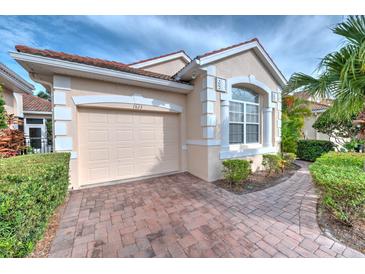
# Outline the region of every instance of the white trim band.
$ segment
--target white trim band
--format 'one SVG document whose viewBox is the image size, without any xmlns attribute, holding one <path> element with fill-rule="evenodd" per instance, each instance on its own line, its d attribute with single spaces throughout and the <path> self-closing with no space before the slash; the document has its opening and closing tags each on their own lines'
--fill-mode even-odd
<svg viewBox="0 0 365 274">
<path fill-rule="evenodd" d="M 220 140 L 216 139 L 212 139 L 210 140 L 187 140 L 186 143 L 188 145 L 192 145 L 209 146 L 220 146 Z"/>
<path fill-rule="evenodd" d="M 276 153 L 278 152 L 278 148 L 274 147 L 260 147 L 262 148 L 257 148 L 247 149 L 236 151 L 220 151 L 220 159 L 225 159 L 236 158 L 252 156 L 265 154 L 268 153 Z"/>
<path fill-rule="evenodd" d="M 163 101 L 156 99 L 143 97 L 139 95 L 128 96 L 120 95 L 112 95 L 108 96 L 100 95 L 101 96 L 97 95 L 93 96 L 73 96 L 72 98 L 76 106 L 77 105 L 89 104 L 112 103 L 137 104 L 151 106 L 158 107 L 170 110 L 176 112 L 180 113 L 184 110 L 182 106 Z"/>
</svg>

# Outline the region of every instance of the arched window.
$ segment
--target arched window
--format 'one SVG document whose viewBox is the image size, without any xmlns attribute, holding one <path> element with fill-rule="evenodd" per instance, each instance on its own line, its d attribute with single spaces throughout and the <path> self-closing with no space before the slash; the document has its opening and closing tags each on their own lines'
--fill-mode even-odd
<svg viewBox="0 0 365 274">
<path fill-rule="evenodd" d="M 232 98 L 230 102 L 229 109 L 229 140 L 230 144 L 238 144 L 255 143 L 259 143 L 259 130 L 260 126 L 259 107 L 259 95 L 253 91 L 245 88 L 232 87 Z"/>
</svg>

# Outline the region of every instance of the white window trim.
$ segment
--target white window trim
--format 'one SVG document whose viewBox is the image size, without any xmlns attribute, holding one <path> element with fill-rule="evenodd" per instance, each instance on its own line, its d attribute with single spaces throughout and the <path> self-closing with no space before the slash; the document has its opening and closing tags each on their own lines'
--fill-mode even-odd
<svg viewBox="0 0 365 274">
<path fill-rule="evenodd" d="M 260 131 L 261 133 L 261 126 L 262 126 L 260 122 L 261 120 L 260 98 L 260 97 L 261 97 L 259 94 L 258 103 L 249 102 L 241 100 L 239 100 L 231 98 L 228 102 L 233 102 L 243 104 L 244 106 L 244 113 L 243 111 L 244 117 L 244 122 L 240 122 L 232 121 L 229 118 L 229 125 L 232 124 L 242 124 L 244 128 L 244 134 L 243 143 L 229 143 L 230 147 L 233 145 L 261 145 L 260 140 L 261 136 Z M 258 140 L 260 141 L 253 143 L 247 143 L 247 138 L 246 133 L 247 135 L 246 125 L 249 124 L 258 125 Z M 251 105 L 258 106 L 258 123 L 251 122 L 247 122 L 246 112 L 247 110 L 247 105 Z M 230 109 L 229 112 L 231 112 Z"/>
</svg>

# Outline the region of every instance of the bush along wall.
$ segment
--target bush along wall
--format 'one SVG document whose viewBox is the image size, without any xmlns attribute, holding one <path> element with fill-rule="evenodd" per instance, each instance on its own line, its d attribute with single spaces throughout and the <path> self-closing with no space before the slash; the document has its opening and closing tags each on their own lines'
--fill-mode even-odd
<svg viewBox="0 0 365 274">
<path fill-rule="evenodd" d="M 68 190 L 69 180 L 69 161 L 70 157 L 69 153 L 55 153 L 51 154 L 36 154 L 20 156 L 6 159 L 0 159 L 0 257 L 25 257 L 33 250 L 37 241 L 42 237 L 50 217 L 58 206 L 64 202 Z"/>
<path fill-rule="evenodd" d="M 350 225 L 352 224 L 354 220 L 365 218 L 365 173 L 363 169 L 365 158 L 365 154 L 361 153 L 342 153 L 330 152 L 320 157 L 310 167 L 310 171 L 316 184 L 318 185 L 322 193 L 322 203 L 331 213 L 335 218 Z"/>
<path fill-rule="evenodd" d="M 332 142 L 323 140 L 300 140 L 298 141 L 297 152 L 297 157 L 302 160 L 310 161 L 314 161 L 323 154 L 328 152 L 334 150 L 334 146 Z"/>
</svg>

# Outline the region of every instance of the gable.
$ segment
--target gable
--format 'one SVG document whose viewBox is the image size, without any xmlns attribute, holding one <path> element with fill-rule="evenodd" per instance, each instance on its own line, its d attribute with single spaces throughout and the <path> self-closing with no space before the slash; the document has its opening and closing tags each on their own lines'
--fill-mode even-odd
<svg viewBox="0 0 365 274">
<path fill-rule="evenodd" d="M 161 63 L 154 64 L 149 66 L 141 67 L 141 69 L 156 73 L 164 74 L 169 76 L 173 76 L 174 75 L 184 67 L 186 66 L 187 62 L 181 58 L 171 60 Z"/>
<path fill-rule="evenodd" d="M 275 79 L 273 74 L 269 70 L 267 67 L 261 60 L 253 49 L 252 49 L 218 60 L 210 64 L 216 66 L 216 76 L 228 79 L 233 77 L 253 75 L 258 80 L 268 86 L 271 90 L 276 90 L 280 87 L 280 83 Z"/>
</svg>

